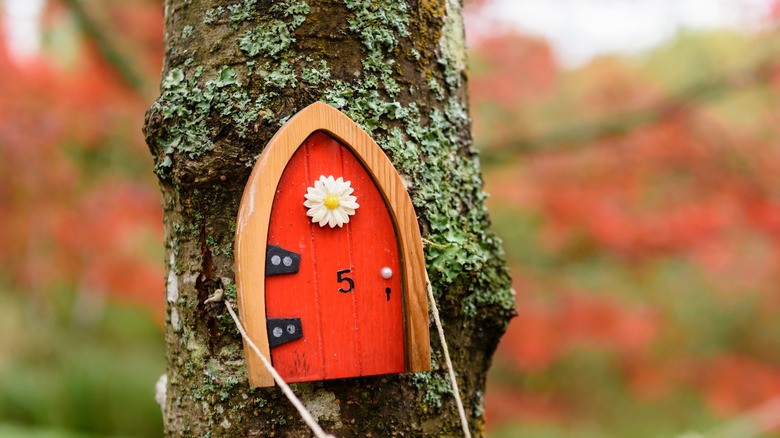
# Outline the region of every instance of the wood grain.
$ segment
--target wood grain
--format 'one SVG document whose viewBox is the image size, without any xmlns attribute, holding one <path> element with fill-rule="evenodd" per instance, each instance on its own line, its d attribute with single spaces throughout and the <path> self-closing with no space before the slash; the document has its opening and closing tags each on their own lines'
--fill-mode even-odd
<svg viewBox="0 0 780 438">
<path fill-rule="evenodd" d="M 269 142 L 255 165 L 244 191 L 238 216 L 235 249 L 235 269 L 240 315 L 250 337 L 267 358 L 271 356 L 266 332 L 265 309 L 265 246 L 268 240 L 272 206 L 279 182 L 288 163 L 298 149 L 312 133 L 321 130 L 329 134 L 349 148 L 375 182 L 389 211 L 398 241 L 403 297 L 405 347 L 405 371 L 410 372 L 430 370 L 430 352 L 424 258 L 418 224 L 412 204 L 401 178 L 387 157 L 369 135 L 341 112 L 319 101 L 304 109 L 288 121 Z M 251 386 L 271 386 L 275 383 L 256 356 L 247 353 L 247 370 Z"/>
</svg>

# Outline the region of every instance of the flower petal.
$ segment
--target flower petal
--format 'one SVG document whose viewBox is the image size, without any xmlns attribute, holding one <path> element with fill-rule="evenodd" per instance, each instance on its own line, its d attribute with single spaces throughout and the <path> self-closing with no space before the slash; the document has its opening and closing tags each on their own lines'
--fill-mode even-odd
<svg viewBox="0 0 780 438">
<path fill-rule="evenodd" d="M 333 211 L 333 212 L 339 223 L 345 223 L 349 221 L 348 214 L 342 208 L 338 208 Z"/>
<path fill-rule="evenodd" d="M 307 199 L 315 200 L 319 199 L 320 201 L 323 200 L 326 195 L 324 192 L 310 188 L 309 187 L 308 191 L 309 192 L 303 196 Z"/>
<path fill-rule="evenodd" d="M 324 186 L 327 193 L 332 193 L 334 192 L 335 182 L 333 177 L 332 175 L 325 178 L 323 179 L 321 175 L 321 181 L 323 181 Z"/>
<path fill-rule="evenodd" d="M 328 225 L 331 227 L 329 228 L 334 228 L 338 222 L 335 215 L 333 210 L 331 210 L 328 215 Z"/>
<path fill-rule="evenodd" d="M 322 227 L 326 225 L 329 221 L 329 213 L 326 211 L 320 218 L 318 221 L 319 225 Z"/>
<path fill-rule="evenodd" d="M 340 206 L 354 210 L 358 209 L 360 205 L 353 201 L 340 201 Z"/>
<path fill-rule="evenodd" d="M 327 213 L 327 209 L 322 206 L 321 204 L 311 209 L 307 212 L 307 215 L 312 217 L 312 221 L 315 222 L 319 222 L 322 218 Z"/>
</svg>

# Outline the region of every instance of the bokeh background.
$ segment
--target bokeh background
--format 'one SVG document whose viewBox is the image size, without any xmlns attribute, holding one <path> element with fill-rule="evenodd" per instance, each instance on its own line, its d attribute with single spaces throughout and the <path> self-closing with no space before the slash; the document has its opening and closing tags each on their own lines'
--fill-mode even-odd
<svg viewBox="0 0 780 438">
<path fill-rule="evenodd" d="M 502 236 L 514 279 L 519 313 L 500 346 L 489 379 L 485 405 L 490 437 L 727 437 L 780 436 L 780 13 L 778 0 L 470 0 L 466 10 L 471 67 L 470 87 L 476 144 L 480 150 L 495 230 Z M 152 387 L 164 371 L 163 320 L 163 255 L 160 196 L 140 129 L 145 109 L 155 99 L 162 57 L 162 2 L 158 0 L 0 0 L 0 253 L 0 437 L 161 436 L 163 427 Z"/>
</svg>

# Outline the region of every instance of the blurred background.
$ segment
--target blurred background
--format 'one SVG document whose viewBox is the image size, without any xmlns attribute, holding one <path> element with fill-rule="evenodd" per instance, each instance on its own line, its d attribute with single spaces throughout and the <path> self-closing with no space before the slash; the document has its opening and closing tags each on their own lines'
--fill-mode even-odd
<svg viewBox="0 0 780 438">
<path fill-rule="evenodd" d="M 514 279 L 519 313 L 500 346 L 489 379 L 485 405 L 490 437 L 721 437 L 780 436 L 780 94 L 780 0 L 466 0 L 472 114 L 495 230 L 502 236 Z M 161 0 L 0 0 L 0 433 L 2 437 L 162 436 L 161 415 L 152 395 L 155 381 L 164 372 L 162 212 L 152 161 L 140 133 L 144 111 L 155 98 L 162 58 L 162 9 Z"/>
</svg>

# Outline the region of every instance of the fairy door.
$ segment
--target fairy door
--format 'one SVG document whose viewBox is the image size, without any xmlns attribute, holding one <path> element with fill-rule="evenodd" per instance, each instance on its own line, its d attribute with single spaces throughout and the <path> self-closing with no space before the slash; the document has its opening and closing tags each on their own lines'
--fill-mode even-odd
<svg viewBox="0 0 780 438">
<path fill-rule="evenodd" d="M 267 144 L 253 169 L 243 195 L 237 219 L 235 265 L 238 302 L 242 321 L 255 348 L 245 347 L 248 377 L 252 386 L 272 386 L 275 380 L 260 358 L 270 356 L 273 366 L 286 381 L 294 382 L 430 370 L 430 359 L 425 267 L 418 222 L 402 179 L 377 144 L 347 116 L 324 103 L 314 103 L 291 118 Z"/>
<path fill-rule="evenodd" d="M 397 244 L 393 224 L 380 194 L 370 176 L 348 148 L 324 132 L 318 131 L 308 137 L 289 161 L 279 182 L 273 204 L 268 235 L 269 255 L 266 260 L 265 298 L 272 363 L 285 380 L 293 382 L 404 372 L 404 343 L 401 289 Z M 301 258 L 295 269 L 274 268 L 284 265 L 286 256 L 291 263 L 296 254 Z M 302 337 L 288 336 L 299 328 Z M 287 256 L 284 250 L 295 254 Z"/>
</svg>

